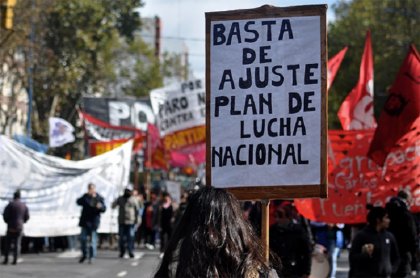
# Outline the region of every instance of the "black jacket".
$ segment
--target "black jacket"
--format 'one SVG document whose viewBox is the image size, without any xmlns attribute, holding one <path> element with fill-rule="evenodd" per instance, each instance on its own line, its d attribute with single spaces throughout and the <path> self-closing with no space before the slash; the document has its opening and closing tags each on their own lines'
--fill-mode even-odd
<svg viewBox="0 0 420 278">
<path fill-rule="evenodd" d="M 393 197 L 386 205 L 386 208 L 391 222 L 388 230 L 393 234 L 396 240 L 399 250 L 400 254 L 410 253 L 414 254 L 418 245 L 417 238 L 417 230 L 414 218 L 407 206 L 402 200 L 397 197 Z"/>
<path fill-rule="evenodd" d="M 310 274 L 311 266 L 311 256 L 312 250 L 309 238 L 307 234 L 301 225 L 290 222 L 289 224 L 285 225 L 275 224 L 271 226 L 269 231 L 270 237 L 269 239 L 270 243 L 270 249 L 278 255 L 281 259 L 282 267 L 278 273 L 280 277 L 297 277 Z"/>
<path fill-rule="evenodd" d="M 380 232 L 368 225 L 356 234 L 355 238 L 353 239 L 349 257 L 350 266 L 349 277 L 388 277 L 397 270 L 400 259 L 397 245 L 394 236 L 389 232 L 385 230 Z M 366 244 L 374 244 L 374 250 L 371 257 L 366 253 L 362 253 L 362 246 Z"/>
<path fill-rule="evenodd" d="M 8 227 L 8 231 L 13 232 L 21 232 L 23 229 L 23 224 L 28 221 L 29 217 L 29 212 L 27 207 L 24 203 L 19 200 L 21 199 L 15 199 L 9 203 L 5 208 L 3 215 L 4 220 Z"/>
<path fill-rule="evenodd" d="M 101 195 L 97 194 L 93 197 L 86 193 L 76 201 L 78 205 L 82 206 L 82 211 L 79 223 L 79 226 L 95 230 L 99 227 L 100 221 L 100 213 L 105 212 L 106 208 L 105 204 L 104 199 Z M 97 207 L 97 204 L 100 204 L 100 208 Z"/>
</svg>

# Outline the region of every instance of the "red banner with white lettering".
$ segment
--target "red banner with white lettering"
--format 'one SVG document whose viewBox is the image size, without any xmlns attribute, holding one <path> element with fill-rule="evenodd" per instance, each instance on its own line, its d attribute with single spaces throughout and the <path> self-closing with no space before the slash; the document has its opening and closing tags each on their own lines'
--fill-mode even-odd
<svg viewBox="0 0 420 278">
<path fill-rule="evenodd" d="M 299 212 L 308 219 L 332 223 L 366 223 L 366 204 L 383 205 L 402 188 L 407 188 L 411 190 L 413 198 L 411 209 L 414 212 L 420 212 L 420 120 L 416 120 L 416 127 L 401 138 L 397 147 L 392 150 L 382 168 L 366 156 L 374 131 L 370 130 L 349 131 L 335 130 L 329 131 L 329 137 L 334 156 L 329 156 L 328 191 L 328 199 L 303 199 L 295 200 L 295 204 Z"/>
</svg>

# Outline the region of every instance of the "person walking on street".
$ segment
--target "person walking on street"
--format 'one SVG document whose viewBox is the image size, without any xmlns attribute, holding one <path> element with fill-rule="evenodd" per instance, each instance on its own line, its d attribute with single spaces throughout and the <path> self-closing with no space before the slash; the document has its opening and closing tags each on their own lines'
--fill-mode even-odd
<svg viewBox="0 0 420 278">
<path fill-rule="evenodd" d="M 400 258 L 397 244 L 393 234 L 386 230 L 389 226 L 390 220 L 384 207 L 373 207 L 370 205 L 366 208 L 370 209 L 367 216 L 367 226 L 365 227 L 356 234 L 352 242 L 349 257 L 350 266 L 349 277 L 391 277 L 392 274 L 396 272 L 400 261 Z"/>
<path fill-rule="evenodd" d="M 147 249 L 151 250 L 155 249 L 156 233 L 159 229 L 159 201 L 155 192 L 151 192 L 150 196 L 150 200 L 145 203 L 142 218 L 142 223 L 144 230 L 145 244 Z"/>
<path fill-rule="evenodd" d="M 160 253 L 161 251 L 160 257 L 162 257 L 172 233 L 172 226 L 173 210 L 172 201 L 171 197 L 169 193 L 166 192 L 162 194 L 162 203 L 160 207 L 160 240 L 161 238 L 160 245 Z"/>
<path fill-rule="evenodd" d="M 410 274 L 412 262 L 416 254 L 416 250 L 418 246 L 417 229 L 414 217 L 409 210 L 411 199 L 411 193 L 406 190 L 400 190 L 396 197 L 391 198 L 386 205 L 386 209 L 391 221 L 390 225 L 388 230 L 393 234 L 396 240 L 401 258 L 400 264 L 396 273 L 391 277 L 405 277 Z"/>
<path fill-rule="evenodd" d="M 128 187 L 124 190 L 124 194 L 115 200 L 112 204 L 112 208 L 119 207 L 118 221 L 119 225 L 119 248 L 120 252 L 119 257 L 123 259 L 127 246 L 128 253 L 130 258 L 134 258 L 134 249 L 135 227 L 139 220 L 138 214 L 139 208 L 139 203 L 136 197 L 132 193 L 132 189 Z"/>
<path fill-rule="evenodd" d="M 106 208 L 105 204 L 104 199 L 101 195 L 96 192 L 96 186 L 91 182 L 88 186 L 88 192 L 84 194 L 76 201 L 78 205 L 82 206 L 82 210 L 79 225 L 81 228 L 81 233 L 80 237 L 82 253 L 82 257 L 80 258 L 79 263 L 83 263 L 87 257 L 90 264 L 96 256 L 97 240 L 97 230 L 99 226 L 100 222 L 100 214 L 105 212 Z"/>
<path fill-rule="evenodd" d="M 12 264 L 17 264 L 17 260 L 20 252 L 21 241 L 23 232 L 23 224 L 29 220 L 29 212 L 28 208 L 21 200 L 21 195 L 20 190 L 15 191 L 13 200 L 5 208 L 3 214 L 3 218 L 7 226 L 6 238 L 5 243 L 4 253 L 5 257 L 3 263 L 4 264 L 8 264 L 8 257 L 12 244 L 13 246 L 13 259 Z"/>
</svg>

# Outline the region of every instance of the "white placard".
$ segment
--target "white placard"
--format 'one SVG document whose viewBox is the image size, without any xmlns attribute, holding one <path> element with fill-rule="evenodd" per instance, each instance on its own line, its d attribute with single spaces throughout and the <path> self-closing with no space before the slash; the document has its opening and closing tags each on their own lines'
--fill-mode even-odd
<svg viewBox="0 0 420 278">
<path fill-rule="evenodd" d="M 205 124 L 205 86 L 203 78 L 180 83 L 176 83 L 169 86 L 151 91 L 150 96 L 152 107 L 157 119 L 157 124 L 161 136 L 164 136 L 173 132 Z"/>
<path fill-rule="evenodd" d="M 180 183 L 175 181 L 171 181 L 167 180 L 168 181 L 165 181 L 167 191 L 170 195 L 173 201 L 174 202 L 179 205 L 181 200 L 181 185 Z"/>
<path fill-rule="evenodd" d="M 322 125 L 321 68 L 321 16 L 296 16 L 290 17 L 256 18 L 250 19 L 211 21 L 210 30 L 210 141 L 211 181 L 213 186 L 223 188 L 265 186 L 319 185 L 321 181 L 321 129 Z"/>
</svg>

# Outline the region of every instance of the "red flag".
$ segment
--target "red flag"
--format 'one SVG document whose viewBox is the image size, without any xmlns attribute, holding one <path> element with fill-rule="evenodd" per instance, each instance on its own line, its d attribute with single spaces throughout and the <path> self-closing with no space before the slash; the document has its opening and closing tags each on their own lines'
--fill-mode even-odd
<svg viewBox="0 0 420 278">
<path fill-rule="evenodd" d="M 331 86 L 332 83 L 341 64 L 348 49 L 348 47 L 345 47 L 333 57 L 330 59 L 329 59 L 327 68 L 328 72 L 327 79 L 327 92 Z"/>
<path fill-rule="evenodd" d="M 377 128 L 368 153 L 368 156 L 378 164 L 383 165 L 388 154 L 400 138 L 410 131 L 413 124 L 420 115 L 420 57 L 414 45 L 411 45 L 408 53 L 391 88 L 389 90 L 389 95 L 379 119 L 378 128 Z"/>
<path fill-rule="evenodd" d="M 376 123 L 373 112 L 373 56 L 372 52 L 370 31 L 368 31 L 366 37 L 365 46 L 360 68 L 359 79 L 357 84 L 348 95 L 342 104 L 338 112 L 338 116 L 344 130 L 349 130 L 372 129 L 376 127 Z"/>
<path fill-rule="evenodd" d="M 155 125 L 148 123 L 147 140 L 146 160 L 145 165 L 149 168 L 154 168 L 167 170 L 168 165 L 166 160 L 165 153 L 158 129 Z"/>
</svg>

